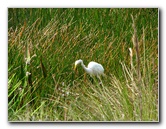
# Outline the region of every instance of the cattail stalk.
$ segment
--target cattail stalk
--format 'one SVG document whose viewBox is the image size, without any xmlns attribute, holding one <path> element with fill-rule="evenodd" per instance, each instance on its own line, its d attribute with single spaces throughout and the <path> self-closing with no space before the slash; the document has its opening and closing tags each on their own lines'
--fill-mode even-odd
<svg viewBox="0 0 166 129">
<path fill-rule="evenodd" d="M 133 62 L 133 53 L 132 48 L 129 48 L 130 56 L 130 62 L 132 75 L 133 78 L 133 69 L 134 71 L 133 67 L 134 69 Z"/>
<path fill-rule="evenodd" d="M 132 39 L 134 47 L 136 51 L 136 56 L 137 66 L 137 70 L 138 80 L 139 82 L 141 77 L 140 70 L 140 59 L 139 48 L 137 35 L 137 31 L 135 25 L 135 21 L 132 15 L 131 15 L 133 22 L 132 26 L 134 30 L 133 36 Z"/>
<path fill-rule="evenodd" d="M 42 61 L 42 55 L 40 58 L 40 64 L 43 75 L 44 78 L 48 77 L 47 76 L 47 71 Z"/>
<path fill-rule="evenodd" d="M 132 26 L 134 31 L 132 39 L 134 47 L 136 51 L 136 55 L 137 67 L 137 71 L 138 81 L 138 85 L 140 90 L 139 91 L 139 101 L 140 115 L 140 120 L 142 120 L 142 109 L 143 111 L 142 106 L 142 88 L 140 83 L 141 81 L 140 66 L 140 59 L 139 48 L 138 41 L 137 32 L 135 24 L 135 19 L 134 21 L 133 15 L 131 15 L 133 23 Z"/>
</svg>

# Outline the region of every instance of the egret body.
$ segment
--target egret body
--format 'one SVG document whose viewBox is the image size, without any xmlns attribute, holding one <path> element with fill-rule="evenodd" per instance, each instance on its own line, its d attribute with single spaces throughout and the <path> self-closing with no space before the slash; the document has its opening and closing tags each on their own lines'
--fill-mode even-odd
<svg viewBox="0 0 166 129">
<path fill-rule="evenodd" d="M 75 68 L 73 69 L 76 69 L 77 65 L 80 64 L 81 64 L 81 65 L 85 71 L 87 73 L 91 76 L 96 76 L 100 78 L 101 75 L 105 76 L 104 75 L 104 69 L 102 65 L 98 63 L 93 61 L 89 62 L 88 66 L 86 67 L 81 59 L 80 59 L 76 61 L 75 62 Z"/>
</svg>

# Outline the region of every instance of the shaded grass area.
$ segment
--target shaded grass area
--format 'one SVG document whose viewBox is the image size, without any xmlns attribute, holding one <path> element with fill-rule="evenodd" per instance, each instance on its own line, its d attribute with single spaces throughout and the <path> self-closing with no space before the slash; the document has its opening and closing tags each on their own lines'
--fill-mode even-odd
<svg viewBox="0 0 166 129">
<path fill-rule="evenodd" d="M 17 9 L 9 8 L 8 13 L 8 84 L 8 117 L 9 121 L 158 121 L 158 9 L 69 9 Z M 78 68 L 76 74 L 73 70 L 74 62 L 78 59 L 83 59 L 85 64 L 93 60 L 102 64 L 105 70 L 106 78 L 103 78 L 103 83 L 101 87 L 97 81 L 91 82 L 89 75 L 84 81 L 83 74 L 84 72 L 82 68 Z M 132 15 L 135 21 L 135 26 L 137 34 L 140 65 L 139 69 L 141 77 L 138 79 L 137 64 L 138 66 L 137 53 L 132 38 L 134 34 L 133 24 Z"/>
</svg>

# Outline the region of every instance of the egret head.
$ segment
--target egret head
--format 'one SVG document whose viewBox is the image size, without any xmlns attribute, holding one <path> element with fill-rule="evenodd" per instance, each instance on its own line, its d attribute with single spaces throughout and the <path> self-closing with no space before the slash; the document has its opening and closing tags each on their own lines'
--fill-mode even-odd
<svg viewBox="0 0 166 129">
<path fill-rule="evenodd" d="M 80 58 L 79 60 L 75 61 L 74 71 L 75 70 L 76 70 L 77 65 L 83 62 Z"/>
</svg>

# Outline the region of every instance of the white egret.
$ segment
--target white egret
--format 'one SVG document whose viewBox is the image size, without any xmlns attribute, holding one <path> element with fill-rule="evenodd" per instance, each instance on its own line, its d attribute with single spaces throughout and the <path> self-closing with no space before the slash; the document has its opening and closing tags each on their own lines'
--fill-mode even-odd
<svg viewBox="0 0 166 129">
<path fill-rule="evenodd" d="M 88 66 L 87 67 L 84 65 L 82 60 L 80 59 L 76 61 L 75 60 L 75 65 L 74 69 L 76 69 L 77 65 L 80 64 L 81 64 L 81 65 L 87 74 L 88 73 L 92 78 L 92 76 L 96 76 L 100 79 L 101 74 L 103 77 L 104 75 L 104 69 L 102 65 L 98 63 L 93 61 L 89 62 Z"/>
</svg>

